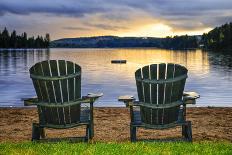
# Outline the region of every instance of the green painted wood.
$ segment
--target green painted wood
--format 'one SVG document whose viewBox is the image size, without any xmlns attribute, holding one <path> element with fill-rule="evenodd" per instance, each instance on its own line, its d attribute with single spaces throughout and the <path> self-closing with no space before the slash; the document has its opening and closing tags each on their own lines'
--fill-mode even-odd
<svg viewBox="0 0 232 155">
<path fill-rule="evenodd" d="M 144 97 L 144 102 L 149 103 L 150 103 L 150 84 L 142 82 L 144 83 L 142 83 L 143 87 Z M 142 68 L 142 78 L 145 79 L 150 79 L 149 66 L 146 66 Z"/>
<path fill-rule="evenodd" d="M 66 105 L 62 106 L 61 105 L 70 103 L 70 101 L 73 102 L 77 99 L 81 97 L 81 76 L 80 74 L 75 77 L 71 77 L 68 79 L 54 80 L 50 79 L 49 81 L 45 79 L 34 79 L 32 78 L 37 76 L 31 76 L 37 93 L 38 97 L 38 102 L 41 103 L 38 107 L 38 111 L 40 119 L 40 124 L 45 124 L 64 125 L 72 123 L 78 123 L 80 120 L 80 104 L 71 104 L 67 106 Z M 81 67 L 71 62 L 67 62 L 64 60 L 50 60 L 44 61 L 36 64 L 30 69 L 30 73 L 36 75 L 43 76 L 47 78 L 55 76 L 65 76 L 69 74 L 74 74 L 81 71 Z M 48 103 L 51 103 L 50 107 Z M 55 106 L 59 104 L 61 106 Z"/>
<path fill-rule="evenodd" d="M 69 101 L 73 101 L 74 99 L 74 80 L 75 80 L 73 77 L 72 79 L 68 79 L 69 93 Z M 73 62 L 67 61 L 67 74 L 71 74 L 75 73 L 75 64 Z"/>
<path fill-rule="evenodd" d="M 63 98 L 63 102 L 68 102 L 68 95 L 69 95 L 67 83 L 69 82 L 65 79 L 64 80 L 60 80 L 61 84 L 62 94 Z M 66 70 L 66 61 L 64 60 L 58 60 L 59 66 L 59 70 L 60 76 L 67 75 Z"/>
<path fill-rule="evenodd" d="M 156 104 L 154 105 L 158 104 L 157 99 L 158 101 L 158 91 L 157 91 L 159 86 L 157 85 L 159 84 L 151 84 L 151 104 Z M 157 64 L 153 64 L 151 65 L 150 66 L 150 72 L 151 80 L 158 80 L 158 66 Z M 151 110 L 150 108 L 151 114 L 151 119 L 150 124 L 156 124 L 158 121 L 158 116 L 157 118 L 159 110 L 157 109 L 152 108 Z"/>
<path fill-rule="evenodd" d="M 141 81 L 136 80 L 136 84 L 137 88 L 138 96 L 139 101 L 144 102 L 143 90 L 142 83 Z M 135 78 L 142 78 L 141 69 L 138 69 L 135 73 Z"/>
<path fill-rule="evenodd" d="M 45 102 L 49 102 L 48 92 L 47 91 L 46 86 L 46 82 L 41 80 L 37 80 L 37 82 L 38 82 L 42 97 L 42 100 Z M 39 63 L 34 67 L 34 73 L 38 75 L 43 75 L 43 70 L 42 65 L 43 64 Z"/>
<path fill-rule="evenodd" d="M 164 102 L 164 96 L 165 98 L 164 89 L 165 83 L 161 83 L 163 84 L 159 84 L 158 87 L 158 104 L 163 104 Z M 166 65 L 167 64 L 161 63 L 163 64 L 159 64 L 159 78 L 158 76 L 159 80 L 161 80 L 165 79 Z"/>
<path fill-rule="evenodd" d="M 138 93 L 138 96 L 145 96 L 144 101 L 139 98 L 139 102 L 135 104 L 140 107 L 140 111 L 132 110 L 131 119 L 130 132 L 131 141 L 136 141 L 136 128 L 140 127 L 152 129 L 162 129 L 171 128 L 177 126 L 182 126 L 182 134 L 188 141 L 192 141 L 191 122 L 185 120 L 185 115 L 184 117 L 185 109 L 185 105 L 183 110 L 179 106 L 183 104 L 183 92 L 187 75 L 187 70 L 185 67 L 175 64 L 154 64 L 150 65 L 150 79 L 147 78 L 148 76 L 146 69 L 148 66 L 143 67 L 143 75 L 141 78 L 139 75 L 139 71 L 142 69 L 135 71 L 137 72 L 136 81 Z M 138 87 L 138 83 L 143 83 L 143 85 Z M 141 90 L 141 87 L 144 88 L 144 95 Z M 151 86 L 150 87 L 150 91 L 148 91 L 147 85 Z M 148 99 L 150 94 L 150 100 Z M 156 76 L 158 72 L 158 77 Z M 147 93 L 150 93 L 148 96 Z M 145 85 L 145 87 L 142 86 Z M 133 109 L 133 107 L 130 108 Z"/>
<path fill-rule="evenodd" d="M 177 119 L 177 118 L 173 116 L 173 112 L 172 111 L 173 107 L 169 107 L 171 108 L 164 108 L 162 111 L 162 118 L 160 124 L 168 124 L 176 121 Z M 171 98 L 173 82 L 171 83 L 165 83 L 164 86 L 164 100 L 163 104 L 171 104 L 172 102 L 171 103 Z M 166 72 L 166 78 L 164 79 L 174 79 L 174 69 L 175 65 L 173 64 L 167 64 L 166 69 L 167 69 Z M 171 119 L 174 118 L 174 120 L 172 121 L 169 120 Z M 176 109 L 176 107 L 173 108 Z"/>
<path fill-rule="evenodd" d="M 179 65 L 171 64 L 163 64 L 165 63 L 157 65 L 155 64 L 148 66 L 144 66 L 142 69 L 142 76 L 139 74 L 141 70 L 137 70 L 135 74 L 138 93 L 139 98 L 143 98 L 140 96 L 144 96 L 144 100 L 141 100 L 142 106 L 140 107 L 141 117 L 142 122 L 146 124 L 157 125 L 162 125 L 171 123 L 177 121 L 178 117 L 178 113 L 181 105 L 174 104 L 175 101 L 181 101 L 183 93 L 185 81 L 184 75 L 187 74 L 187 69 Z M 169 106 L 165 106 L 162 109 L 154 106 L 149 106 L 148 103 L 153 104 L 166 104 Z M 153 79 L 159 80 L 157 83 L 153 82 L 146 82 Z M 148 72 L 150 67 L 150 73 Z M 142 84 L 139 83 L 142 82 Z M 158 73 L 158 78 L 157 76 Z M 173 105 L 172 104 L 173 101 Z"/>
<path fill-rule="evenodd" d="M 32 80 L 33 84 L 35 90 L 39 101 L 43 101 L 43 97 L 41 91 L 40 84 L 38 80 L 33 80 L 35 79 Z"/>
<path fill-rule="evenodd" d="M 75 93 L 73 94 L 75 94 L 74 98 L 77 99 L 79 99 L 81 96 L 81 74 L 75 78 Z M 81 67 L 79 65 L 75 65 L 75 72 L 81 72 Z"/>
<path fill-rule="evenodd" d="M 157 84 L 153 84 L 152 86 L 151 84 L 151 98 L 152 102 L 150 103 L 154 104 L 157 104 L 157 89 L 158 85 Z M 156 79 L 157 81 L 157 64 L 153 64 L 151 65 L 150 66 L 150 73 L 151 79 Z"/>
<path fill-rule="evenodd" d="M 173 83 L 166 83 L 165 94 L 165 104 L 167 104 L 171 103 L 171 99 L 172 89 Z M 167 67 L 167 74 L 166 79 L 173 79 L 174 75 L 174 64 L 168 64 Z"/>
<path fill-rule="evenodd" d="M 181 100 L 182 98 L 184 88 L 185 84 L 185 78 L 184 80 L 173 82 L 172 95 L 172 100 L 171 98 L 172 103 L 174 101 Z M 184 74 L 187 74 L 187 69 L 177 64 L 175 66 L 175 70 L 174 77 L 177 77 Z"/>
<path fill-rule="evenodd" d="M 151 102 L 151 96 L 150 85 L 151 84 L 142 82 L 142 91 L 144 99 L 144 102 L 149 103 Z M 142 118 L 144 122 L 150 123 L 151 121 L 151 117 L 152 113 L 150 108 L 144 107 L 143 106 L 141 107 L 142 111 L 143 118 Z M 150 79 L 150 66 L 146 66 L 142 68 L 142 78 L 143 80 L 148 79 Z"/>
<path fill-rule="evenodd" d="M 175 75 L 173 76 L 177 77 L 180 76 L 184 74 L 187 74 L 188 70 L 184 67 L 179 65 L 177 65 L 178 67 L 175 72 Z M 178 95 L 178 99 L 182 99 L 185 85 L 186 79 L 182 79 L 181 81 L 180 79 L 180 89 Z"/>
<path fill-rule="evenodd" d="M 60 86 L 59 81 L 53 81 L 54 89 L 55 93 L 56 103 L 60 104 L 62 102 L 61 95 L 61 91 L 59 90 L 61 90 Z M 50 60 L 50 64 L 51 72 L 52 76 L 58 76 L 58 72 L 57 61 L 55 60 Z"/>
<path fill-rule="evenodd" d="M 85 140 L 91 139 L 94 135 L 93 118 L 93 103 L 97 97 L 91 99 L 87 98 L 86 100 L 81 99 L 81 67 L 73 62 L 62 60 L 46 60 L 48 61 L 43 61 L 36 64 L 30 68 L 30 72 L 31 76 L 38 98 L 38 102 L 36 102 L 37 107 L 39 116 L 39 121 L 38 128 L 42 131 L 44 127 L 50 128 L 61 129 L 69 128 L 74 127 L 81 125 L 87 125 Z M 44 137 L 43 135 L 39 135 L 35 128 L 33 128 L 32 140 L 39 139 Z M 81 109 L 81 103 L 90 103 L 90 110 L 86 110 Z"/>
<path fill-rule="evenodd" d="M 55 103 L 55 96 L 53 88 L 53 82 L 51 81 L 45 81 L 46 88 L 48 93 L 49 103 Z M 45 61 L 41 62 L 41 63 L 43 70 L 43 76 L 47 76 L 50 77 L 52 76 L 50 72 L 50 68 L 49 65 L 50 67 L 50 62 L 48 61 Z"/>
</svg>

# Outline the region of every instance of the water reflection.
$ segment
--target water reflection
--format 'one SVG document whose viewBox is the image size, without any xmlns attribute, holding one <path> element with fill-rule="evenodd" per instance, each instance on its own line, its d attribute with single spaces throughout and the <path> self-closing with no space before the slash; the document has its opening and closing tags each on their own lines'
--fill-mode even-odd
<svg viewBox="0 0 232 155">
<path fill-rule="evenodd" d="M 9 105 L 23 105 L 19 98 L 26 97 L 30 97 L 35 95 L 28 72 L 30 66 L 39 61 L 47 59 L 63 59 L 75 62 L 81 65 L 83 70 L 82 81 L 82 93 L 83 95 L 89 92 L 103 92 L 104 96 L 97 104 L 97 106 L 123 106 L 122 103 L 117 102 L 117 96 L 127 94 L 137 96 L 134 77 L 134 73 L 136 69 L 147 64 L 165 62 L 169 62 L 181 64 L 185 66 L 189 69 L 189 77 L 186 86 L 186 90 L 193 90 L 198 92 L 202 95 L 198 102 L 198 105 L 203 106 L 231 106 L 231 94 L 232 89 L 231 78 L 231 68 L 232 58 L 230 55 L 226 55 L 199 50 L 185 51 L 178 51 L 155 49 L 134 48 L 136 49 L 51 49 L 50 51 L 46 50 L 8 51 L 0 51 L 0 93 L 1 97 L 0 102 L 0 106 Z M 111 59 L 126 59 L 128 64 L 111 64 Z"/>
<path fill-rule="evenodd" d="M 17 106 L 22 106 L 21 98 L 22 98 L 35 95 L 28 72 L 29 68 L 36 62 L 44 60 L 49 59 L 49 50 L 3 50 L 1 51 L 0 52 L 0 97 L 0 106 L 10 106 L 8 105 Z"/>
</svg>

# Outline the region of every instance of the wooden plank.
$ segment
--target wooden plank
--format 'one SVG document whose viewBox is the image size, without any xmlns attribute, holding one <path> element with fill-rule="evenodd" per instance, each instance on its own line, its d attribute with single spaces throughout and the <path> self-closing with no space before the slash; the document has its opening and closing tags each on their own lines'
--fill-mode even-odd
<svg viewBox="0 0 232 155">
<path fill-rule="evenodd" d="M 61 93 L 60 88 L 61 90 L 60 86 L 59 81 L 53 81 L 54 89 L 57 103 L 61 103 L 62 101 L 61 97 Z M 55 60 L 50 60 L 50 64 L 51 72 L 52 76 L 58 76 L 58 74 L 57 61 Z"/>
<path fill-rule="evenodd" d="M 157 89 L 158 85 L 156 84 L 151 84 L 151 103 L 153 104 L 157 104 Z M 151 65 L 150 66 L 150 75 L 151 79 L 156 79 L 157 81 L 157 64 L 153 64 Z"/>
<path fill-rule="evenodd" d="M 45 102 L 49 102 L 49 99 L 46 87 L 46 85 L 45 81 L 39 80 L 37 80 L 41 91 L 41 93 L 43 97 L 43 101 Z M 43 76 L 43 72 L 41 63 L 37 63 L 35 66 L 35 75 L 39 75 Z"/>
<path fill-rule="evenodd" d="M 157 104 L 158 102 L 157 103 L 158 97 L 158 84 L 151 84 L 151 103 L 153 104 Z M 150 75 L 151 79 L 153 79 L 157 80 L 158 78 L 158 66 L 157 64 L 153 64 L 151 65 L 150 66 Z M 157 122 L 157 116 L 158 110 L 156 109 L 151 109 L 151 123 L 149 124 L 156 124 Z"/>
<path fill-rule="evenodd" d="M 56 125 L 60 124 L 59 119 L 58 115 L 57 117 L 57 112 L 58 108 L 53 107 L 49 107 L 50 109 L 50 117 L 51 121 L 50 124 L 56 124 Z"/>
<path fill-rule="evenodd" d="M 43 98 L 40 86 L 39 81 L 35 79 L 32 79 L 33 85 L 35 89 L 38 99 L 38 101 L 43 101 Z M 31 75 L 32 74 L 36 74 L 35 67 L 36 66 L 32 66 L 29 71 Z"/>
<path fill-rule="evenodd" d="M 81 74 L 75 78 L 75 99 L 77 99 L 81 97 Z M 81 67 L 79 65 L 75 64 L 75 74 L 77 72 L 81 72 Z"/>
<path fill-rule="evenodd" d="M 70 109 L 71 123 L 78 123 L 80 120 L 80 105 L 79 104 L 77 105 L 71 106 Z"/>
<path fill-rule="evenodd" d="M 165 93 L 164 86 L 165 84 L 164 83 L 162 84 L 157 85 L 159 86 L 158 89 L 158 97 L 159 99 L 158 104 L 163 104 L 164 102 L 164 91 Z M 159 64 L 159 80 L 165 79 L 166 65 L 165 63 L 161 63 L 163 64 Z"/>
<path fill-rule="evenodd" d="M 65 120 L 64 109 L 63 107 L 58 107 L 60 108 L 56 108 L 58 109 L 58 113 L 57 114 L 59 118 L 59 124 L 61 125 L 65 124 Z"/>
<path fill-rule="evenodd" d="M 171 103 L 171 101 L 172 87 L 173 83 L 168 83 L 166 84 L 165 93 L 165 103 L 167 104 Z M 174 64 L 169 63 L 167 66 L 167 74 L 166 79 L 173 79 L 174 75 Z"/>
<path fill-rule="evenodd" d="M 52 81 L 45 81 L 47 91 L 50 103 L 54 103 L 56 102 L 55 97 L 54 91 L 53 89 L 53 85 Z M 50 72 L 50 68 L 49 65 L 50 67 L 49 61 L 45 61 L 41 63 L 42 65 L 44 76 L 49 76 L 47 77 L 51 76 Z"/>
<path fill-rule="evenodd" d="M 32 79 L 33 85 L 35 89 L 38 99 L 38 101 L 43 101 L 43 97 L 41 91 L 39 81 L 37 80 Z"/>
<path fill-rule="evenodd" d="M 177 77 L 182 75 L 187 74 L 188 70 L 184 67 L 180 65 L 176 65 L 176 68 L 175 75 L 173 76 Z M 180 89 L 178 94 L 178 98 L 181 99 L 182 99 L 183 95 L 183 93 L 185 85 L 186 79 L 182 79 L 184 80 L 180 80 Z"/>
<path fill-rule="evenodd" d="M 150 103 L 150 84 L 148 83 L 143 83 L 144 98 L 144 102 L 146 103 Z M 146 66 L 142 68 L 142 73 L 143 79 L 150 79 L 149 72 L 149 66 Z"/>
<path fill-rule="evenodd" d="M 62 92 L 63 98 L 63 102 L 68 102 L 68 92 L 67 83 L 67 79 L 62 79 L 64 80 L 60 80 Z M 59 70 L 60 76 L 67 75 L 66 70 L 66 64 L 65 60 L 58 60 L 59 66 Z"/>
<path fill-rule="evenodd" d="M 163 83 L 162 84 L 158 84 L 158 104 L 164 104 L 165 100 L 165 85 L 167 84 Z M 164 115 L 164 109 L 157 109 L 156 112 L 156 119 L 153 120 L 153 122 L 157 121 L 156 122 L 157 125 L 162 124 Z M 160 80 L 164 80 L 165 79 L 166 69 L 166 65 L 165 63 L 162 63 L 160 64 L 159 65 L 158 79 Z"/>
<path fill-rule="evenodd" d="M 75 78 L 71 78 L 73 79 L 68 79 L 68 83 L 69 95 L 69 101 L 74 101 L 74 82 Z M 69 61 L 67 61 L 67 74 L 73 74 L 75 71 L 73 65 L 74 67 L 74 63 Z"/>
<path fill-rule="evenodd" d="M 164 104 L 168 104 L 171 103 L 171 99 L 172 89 L 173 83 L 166 83 L 164 88 L 164 92 L 165 96 L 164 97 Z M 164 79 L 173 79 L 174 73 L 174 66 L 176 65 L 172 64 L 168 63 L 170 64 L 167 64 L 166 69 L 166 78 Z M 168 115 L 170 114 L 169 113 L 168 108 L 162 110 L 162 115 L 161 124 L 168 124 L 169 122 L 169 117 L 173 117 Z"/>
<path fill-rule="evenodd" d="M 141 113 L 141 120 L 142 122 L 147 124 L 151 124 L 151 117 L 152 115 L 151 108 L 144 107 L 140 107 Z"/>
<path fill-rule="evenodd" d="M 138 98 L 140 102 L 144 102 L 143 90 L 142 83 L 141 81 L 136 80 L 136 84 L 137 88 Z M 135 77 L 142 79 L 140 78 L 142 78 L 141 69 L 138 69 L 135 73 Z"/>
<path fill-rule="evenodd" d="M 184 88 L 185 84 L 185 78 L 184 80 L 173 82 L 172 94 L 172 98 L 171 101 L 173 102 L 179 100 L 183 99 L 182 98 Z M 174 78 L 180 76 L 184 74 L 187 74 L 187 69 L 177 64 L 176 63 L 175 68 Z"/>
<path fill-rule="evenodd" d="M 185 78 L 184 80 L 180 80 L 180 81 L 173 82 L 172 88 L 171 101 L 172 102 L 179 100 L 182 100 L 182 97 L 185 84 Z M 167 111 L 168 114 L 169 112 L 170 117 L 168 121 L 163 123 L 168 123 L 172 122 L 177 121 L 178 117 L 178 113 L 180 106 L 175 106 L 177 107 L 169 108 Z M 174 73 L 174 78 L 182 75 L 187 74 L 187 70 L 186 68 L 181 66 L 177 64 L 175 64 Z"/>
</svg>

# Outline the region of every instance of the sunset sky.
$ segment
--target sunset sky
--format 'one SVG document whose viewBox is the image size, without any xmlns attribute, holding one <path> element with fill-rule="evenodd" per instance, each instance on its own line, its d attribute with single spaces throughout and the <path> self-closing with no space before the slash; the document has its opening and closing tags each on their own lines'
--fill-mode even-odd
<svg viewBox="0 0 232 155">
<path fill-rule="evenodd" d="M 207 32 L 213 28 L 232 21 L 232 0 L 0 0 L 0 27 L 1 31 L 6 26 L 11 32 L 14 28 L 19 33 L 26 32 L 30 35 L 43 35 L 46 33 L 50 33 L 52 40 L 62 38 L 106 35 L 127 36 L 140 36 L 161 37 L 186 34 L 192 35 Z"/>
</svg>

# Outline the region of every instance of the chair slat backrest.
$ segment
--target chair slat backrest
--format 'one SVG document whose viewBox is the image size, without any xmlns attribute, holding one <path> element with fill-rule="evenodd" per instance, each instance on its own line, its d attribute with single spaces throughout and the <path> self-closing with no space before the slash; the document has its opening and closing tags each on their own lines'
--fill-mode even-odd
<svg viewBox="0 0 232 155">
<path fill-rule="evenodd" d="M 45 105 L 62 105 L 69 104 L 69 102 L 73 102 L 81 97 L 81 67 L 73 62 L 62 60 L 48 60 L 46 61 L 39 62 L 30 68 L 30 73 L 33 83 L 39 102 L 44 103 L 44 105 L 44 106 L 40 104 L 38 107 L 39 116 L 41 124 L 46 124 L 61 125 L 75 123 L 79 122 L 80 118 L 80 104 L 70 106 L 58 107 L 49 107 Z"/>
<path fill-rule="evenodd" d="M 141 119 L 143 123 L 153 125 L 158 125 L 167 124 L 175 122 L 178 118 L 178 113 L 181 105 L 175 105 L 176 101 L 181 101 L 187 76 L 187 69 L 181 65 L 168 63 L 170 64 L 161 63 L 163 64 L 154 64 L 146 66 L 137 70 L 135 73 L 136 82 L 139 101 L 145 103 L 141 108 Z M 157 108 L 149 106 L 149 104 L 152 105 L 170 104 L 171 106 L 164 108 Z"/>
</svg>

